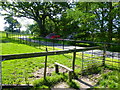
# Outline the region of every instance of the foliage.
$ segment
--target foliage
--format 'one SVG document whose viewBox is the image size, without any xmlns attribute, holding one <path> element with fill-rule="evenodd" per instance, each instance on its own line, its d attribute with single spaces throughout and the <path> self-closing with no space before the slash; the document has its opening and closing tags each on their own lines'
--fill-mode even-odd
<svg viewBox="0 0 120 90">
<path fill-rule="evenodd" d="M 63 13 L 66 9 L 68 6 L 68 4 L 64 2 L 65 3 L 61 2 L 62 3 L 56 2 L 11 2 L 13 3 L 7 2 L 2 2 L 0 5 L 1 5 L 3 10 L 7 11 L 8 14 L 6 15 L 11 15 L 11 14 L 17 17 L 24 17 L 32 19 L 38 24 L 39 29 L 38 32 L 39 30 L 39 35 L 45 36 L 46 34 L 45 22 L 47 17 L 51 18 L 49 19 L 54 19 L 54 17 L 55 17 L 59 14 Z"/>
<path fill-rule="evenodd" d="M 105 88 L 118 88 L 119 82 L 119 77 L 120 73 L 117 71 L 113 71 L 103 74 L 102 75 L 101 79 L 99 79 L 98 83 L 98 87 Z"/>
<path fill-rule="evenodd" d="M 7 27 L 6 25 L 5 30 L 5 31 L 12 32 L 20 32 L 20 30 L 21 26 L 19 22 L 11 16 L 7 16 L 9 17 L 6 17 L 3 19 L 7 21 L 4 23 L 10 25 Z"/>
<path fill-rule="evenodd" d="M 80 85 L 76 82 L 73 80 L 71 82 L 67 82 L 70 87 L 75 89 L 79 89 L 80 87 Z"/>
<path fill-rule="evenodd" d="M 112 42 L 117 41 L 117 44 L 120 40 L 120 32 L 119 28 L 120 18 L 120 8 L 119 4 L 120 2 L 75 2 L 75 3 L 59 2 L 15 2 L 11 3 L 7 2 L 3 2 L 0 4 L 3 10 L 7 11 L 7 14 L 4 15 L 13 15 L 17 17 L 26 17 L 32 19 L 37 22 L 33 25 L 31 25 L 29 26 L 29 30 L 30 30 L 39 36 L 41 35 L 44 36 L 52 32 L 60 33 L 58 34 L 62 35 L 64 39 L 65 38 L 70 34 L 74 32 L 76 32 L 75 39 L 82 40 L 100 41 L 105 42 Z M 112 39 L 114 38 L 115 40 Z M 71 9 L 70 7 L 71 5 Z"/>
<path fill-rule="evenodd" d="M 66 36 L 74 32 L 76 32 L 75 39 L 82 40 L 103 41 L 101 42 L 112 42 L 112 38 L 114 38 L 115 37 L 117 41 L 119 38 L 118 34 L 119 32 L 119 28 L 118 30 L 119 22 L 118 18 L 119 16 L 118 11 L 115 11 L 120 9 L 119 7 L 119 3 L 103 2 L 99 2 L 95 3 L 91 2 L 79 2 L 74 5 L 77 7 L 71 8 L 66 10 L 66 13 L 62 14 L 60 20 L 58 20 L 57 24 L 59 32 L 63 34 L 63 36 Z M 114 14 L 113 16 L 110 14 Z"/>
<path fill-rule="evenodd" d="M 36 24 L 32 24 L 27 26 L 27 30 L 30 31 L 32 35 L 39 35 L 39 29 L 38 31 L 39 28 L 37 24 L 35 23 Z"/>
</svg>

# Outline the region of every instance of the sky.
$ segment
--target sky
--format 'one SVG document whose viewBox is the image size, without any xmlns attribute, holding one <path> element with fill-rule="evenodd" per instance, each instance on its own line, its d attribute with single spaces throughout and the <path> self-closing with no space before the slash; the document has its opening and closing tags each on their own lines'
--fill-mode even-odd
<svg viewBox="0 0 120 90">
<path fill-rule="evenodd" d="M 26 26 L 29 24 L 33 24 L 34 23 L 32 19 L 22 18 L 14 18 L 17 19 L 20 24 L 22 25 L 21 30 L 21 31 L 25 31 L 26 30 Z M 2 16 L 0 16 L 0 31 L 4 31 L 4 27 L 7 26 L 5 23 L 4 17 Z"/>
<path fill-rule="evenodd" d="M 0 16 L 0 31 L 3 31 L 4 29 L 5 24 L 3 23 L 5 23 L 4 18 L 3 16 Z"/>
</svg>

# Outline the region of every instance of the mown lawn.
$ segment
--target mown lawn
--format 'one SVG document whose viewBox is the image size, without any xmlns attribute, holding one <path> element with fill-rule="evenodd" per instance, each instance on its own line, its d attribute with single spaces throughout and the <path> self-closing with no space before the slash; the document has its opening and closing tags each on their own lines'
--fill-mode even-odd
<svg viewBox="0 0 120 90">
<path fill-rule="evenodd" d="M 40 52 L 43 50 L 37 49 L 34 47 L 33 47 L 23 44 L 12 43 L 8 42 L 10 43 L 2 43 L 2 55 L 3 55 L 7 54 L 5 55 L 10 54 L 16 54 L 25 53 L 29 53 Z"/>
</svg>

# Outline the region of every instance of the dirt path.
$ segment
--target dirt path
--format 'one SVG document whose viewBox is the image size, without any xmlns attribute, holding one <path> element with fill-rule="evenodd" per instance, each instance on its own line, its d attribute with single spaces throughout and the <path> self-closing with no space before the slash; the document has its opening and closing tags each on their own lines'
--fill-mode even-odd
<svg viewBox="0 0 120 90">
<path fill-rule="evenodd" d="M 42 68 L 33 73 L 34 77 L 40 79 L 38 78 L 42 78 L 44 75 L 44 68 Z M 47 73 L 46 71 L 47 76 L 51 76 L 51 75 L 55 70 L 55 68 L 51 68 L 47 67 Z M 63 73 L 68 72 L 63 68 L 59 68 L 59 72 Z"/>
<path fill-rule="evenodd" d="M 88 88 L 93 87 L 96 83 L 95 82 L 91 80 L 86 77 L 82 77 L 79 79 L 72 79 L 79 84 L 80 88 Z M 35 78 L 38 79 L 42 78 L 44 75 L 43 76 L 44 72 L 44 68 L 42 68 L 33 73 Z M 70 88 L 70 86 L 65 82 L 61 82 L 57 84 L 52 88 Z M 47 76 L 51 76 L 51 73 L 55 71 L 55 68 L 47 68 Z M 65 69 L 61 68 L 58 70 L 63 73 L 67 72 L 66 71 Z"/>
<path fill-rule="evenodd" d="M 65 82 L 61 82 L 57 84 L 52 88 L 69 88 L 69 85 Z"/>
<path fill-rule="evenodd" d="M 80 88 L 90 88 L 94 86 L 95 84 L 96 86 L 96 83 L 89 79 L 85 77 L 80 78 L 82 79 L 78 79 L 74 81 L 77 82 L 80 86 Z"/>
</svg>

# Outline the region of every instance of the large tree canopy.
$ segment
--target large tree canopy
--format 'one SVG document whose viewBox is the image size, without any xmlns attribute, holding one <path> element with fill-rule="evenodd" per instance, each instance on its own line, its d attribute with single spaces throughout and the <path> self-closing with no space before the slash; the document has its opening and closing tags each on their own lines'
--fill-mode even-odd
<svg viewBox="0 0 120 90">
<path fill-rule="evenodd" d="M 54 31 L 66 37 L 67 35 L 72 33 L 75 32 L 77 33 L 76 38 L 76 39 L 83 40 L 91 40 L 96 41 L 112 42 L 114 38 L 115 39 L 118 39 L 120 42 L 120 2 L 78 2 L 71 5 L 66 2 L 42 2 L 44 3 L 38 2 L 12 2 L 14 3 L 3 2 L 2 4 L 1 2 L 2 9 L 6 10 L 8 13 L 5 15 L 13 15 L 17 17 L 24 17 L 29 18 L 34 20 L 38 24 L 32 25 L 30 27 L 32 32 L 36 32 L 39 35 L 45 36 L 47 34 L 53 31 Z M 72 8 L 69 7 L 72 6 Z"/>
<path fill-rule="evenodd" d="M 6 13 L 13 15 L 17 17 L 24 17 L 32 19 L 36 21 L 39 27 L 39 35 L 43 35 L 42 36 L 46 35 L 45 22 L 46 18 L 49 17 L 50 19 L 54 19 L 56 15 L 63 13 L 69 6 L 68 7 L 68 3 L 63 2 L 65 3 L 59 2 L 61 3 L 56 2 L 52 3 L 53 2 L 42 2 L 44 3 L 38 2 L 11 2 L 13 3 L 6 2 L 2 2 L 1 5 L 4 10 L 8 12 Z"/>
<path fill-rule="evenodd" d="M 73 9 L 71 9 L 67 10 L 66 17 L 67 18 L 68 18 L 70 22 L 69 21 L 69 26 L 70 24 L 72 25 L 74 24 L 71 29 L 73 29 L 77 32 L 79 37 L 81 38 L 79 39 L 88 40 L 93 40 L 97 39 L 98 42 L 98 40 L 100 41 L 111 42 L 113 38 L 119 39 L 120 41 L 120 35 L 119 37 L 120 29 L 120 11 L 119 13 L 120 9 L 120 3 L 118 2 L 112 3 L 114 2 L 99 2 L 95 3 L 91 2 L 78 2 L 77 4 L 76 2 L 76 7 Z M 79 28 L 76 27 L 76 29 L 74 26 L 79 26 Z"/>
</svg>

